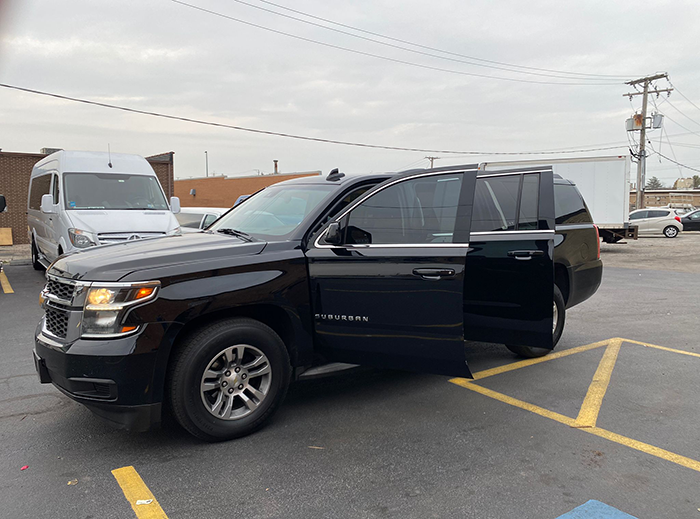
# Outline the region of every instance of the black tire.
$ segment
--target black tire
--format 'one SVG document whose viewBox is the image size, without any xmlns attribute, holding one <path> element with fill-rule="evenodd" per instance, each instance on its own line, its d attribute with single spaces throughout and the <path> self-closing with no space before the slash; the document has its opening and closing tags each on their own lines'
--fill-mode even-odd
<svg viewBox="0 0 700 519">
<path fill-rule="evenodd" d="M 563 332 L 565 321 L 565 303 L 561 292 L 557 285 L 554 285 L 554 303 L 557 308 L 557 322 L 555 327 L 553 324 L 553 347 L 557 345 Z M 541 348 L 526 346 L 505 345 L 509 350 L 517 355 L 527 358 L 535 358 L 542 357 L 550 353 L 552 350 L 545 348 Z"/>
<path fill-rule="evenodd" d="M 260 322 L 249 318 L 234 318 L 215 322 L 195 332 L 185 339 L 176 352 L 169 368 L 167 390 L 171 410 L 178 423 L 191 434 L 203 440 L 212 442 L 229 440 L 250 434 L 260 428 L 273 414 L 284 400 L 291 379 L 291 368 L 288 353 L 284 343 L 272 329 Z M 245 416 L 234 419 L 223 419 L 213 415 L 205 406 L 200 388 L 203 375 L 212 360 L 223 350 L 235 345 L 247 345 L 263 353 L 269 362 L 271 373 L 269 387 L 258 407 Z"/>
<path fill-rule="evenodd" d="M 666 227 L 663 231 L 664 236 L 668 238 L 673 238 L 677 237 L 679 233 L 678 229 L 674 226 L 671 225 Z"/>
<path fill-rule="evenodd" d="M 35 270 L 41 271 L 45 270 L 44 266 L 39 262 L 38 253 L 35 243 L 32 237 L 31 248 L 31 257 L 32 265 Z"/>
</svg>

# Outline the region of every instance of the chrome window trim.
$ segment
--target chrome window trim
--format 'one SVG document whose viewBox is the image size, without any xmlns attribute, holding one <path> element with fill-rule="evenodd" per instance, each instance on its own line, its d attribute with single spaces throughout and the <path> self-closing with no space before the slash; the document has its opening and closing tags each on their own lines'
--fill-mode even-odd
<svg viewBox="0 0 700 519">
<path fill-rule="evenodd" d="M 555 226 L 556 230 L 564 230 L 585 229 L 592 229 L 596 226 L 592 223 L 580 223 L 578 224 L 558 224 Z"/>
<path fill-rule="evenodd" d="M 317 239 L 314 244 L 315 247 L 321 249 L 335 249 L 339 248 L 346 249 L 355 249 L 359 250 L 373 248 L 469 248 L 469 243 L 418 243 L 396 244 L 353 244 L 331 245 L 319 244 L 319 240 L 325 235 L 325 231 Z"/>
<path fill-rule="evenodd" d="M 470 233 L 470 239 L 472 242 L 479 241 L 508 241 L 515 240 L 521 237 L 524 239 L 545 240 L 552 239 L 555 234 L 555 230 L 523 230 L 519 231 L 492 231 L 486 232 L 482 231 Z"/>
</svg>

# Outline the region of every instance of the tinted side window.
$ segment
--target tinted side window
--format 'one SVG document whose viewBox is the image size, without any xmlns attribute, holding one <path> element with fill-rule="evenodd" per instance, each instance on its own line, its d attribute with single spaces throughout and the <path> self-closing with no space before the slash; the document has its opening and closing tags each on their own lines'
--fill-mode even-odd
<svg viewBox="0 0 700 519">
<path fill-rule="evenodd" d="M 53 194 L 53 204 L 58 204 L 59 202 L 59 179 L 58 175 L 53 174 L 53 180 L 52 184 L 53 184 L 52 190 Z"/>
<path fill-rule="evenodd" d="M 669 215 L 669 211 L 650 210 L 647 217 L 651 218 L 664 217 L 668 216 Z"/>
<path fill-rule="evenodd" d="M 346 242 L 350 244 L 412 244 L 452 242 L 462 182 L 462 174 L 445 174 L 404 181 L 386 188 L 364 201 L 350 213 L 346 238 Z"/>
<path fill-rule="evenodd" d="M 523 176 L 519 216 L 517 226 L 517 230 L 534 230 L 538 229 L 539 188 L 539 174 L 527 174 Z"/>
<path fill-rule="evenodd" d="M 640 211 L 630 215 L 630 220 L 634 220 L 646 218 L 648 213 L 648 211 Z"/>
<path fill-rule="evenodd" d="M 520 174 L 510 176 L 498 176 L 490 178 L 478 178 L 476 183 L 471 225 L 472 232 L 486 231 L 515 230 L 517 201 L 520 187 Z"/>
<path fill-rule="evenodd" d="M 555 213 L 555 224 L 562 224 L 592 223 L 592 218 L 586 207 L 582 197 L 575 186 L 566 184 L 554 184 Z"/>
<path fill-rule="evenodd" d="M 35 177 L 32 181 L 29 202 L 29 208 L 31 209 L 40 210 L 41 206 L 41 199 L 44 194 L 49 194 L 52 175 L 48 174 L 43 176 Z"/>
</svg>

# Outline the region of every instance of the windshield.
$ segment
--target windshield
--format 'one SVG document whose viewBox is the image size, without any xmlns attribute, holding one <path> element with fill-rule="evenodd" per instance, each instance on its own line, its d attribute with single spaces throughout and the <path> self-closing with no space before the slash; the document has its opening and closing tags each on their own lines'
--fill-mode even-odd
<svg viewBox="0 0 700 519">
<path fill-rule="evenodd" d="M 65 205 L 67 209 L 133 210 L 170 210 L 156 177 L 147 175 L 80 173 L 67 173 L 63 175 L 64 183 L 64 189 Z"/>
<path fill-rule="evenodd" d="M 298 185 L 300 186 L 289 186 L 269 187 L 249 198 L 244 203 L 237 206 L 211 226 L 209 230 L 216 231 L 220 229 L 233 229 L 252 235 L 260 235 L 274 237 L 281 237 L 291 234 L 303 220 L 329 193 L 334 187 L 332 186 Z"/>
</svg>

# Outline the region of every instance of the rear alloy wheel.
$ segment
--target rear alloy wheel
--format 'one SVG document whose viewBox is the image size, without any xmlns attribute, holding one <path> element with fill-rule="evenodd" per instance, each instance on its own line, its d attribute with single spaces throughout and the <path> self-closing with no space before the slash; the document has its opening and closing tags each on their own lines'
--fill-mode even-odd
<svg viewBox="0 0 700 519">
<path fill-rule="evenodd" d="M 673 226 L 668 226 L 663 230 L 663 234 L 668 238 L 676 238 L 679 233 L 679 231 L 677 227 Z"/>
<path fill-rule="evenodd" d="M 44 266 L 40 263 L 38 255 L 38 251 L 34 241 L 32 238 L 31 247 L 31 259 L 32 265 L 35 270 L 44 271 Z"/>
<path fill-rule="evenodd" d="M 565 305 L 563 297 L 559 288 L 554 284 L 553 309 L 553 319 L 552 323 L 553 343 L 553 348 L 557 345 L 563 332 L 565 321 Z M 509 350 L 520 356 L 528 358 L 537 358 L 549 354 L 552 350 L 545 348 L 540 348 L 527 346 L 505 345 Z"/>
<path fill-rule="evenodd" d="M 181 345 L 174 357 L 168 377 L 169 402 L 175 417 L 182 427 L 195 436 L 206 441 L 219 441 L 232 439 L 252 433 L 264 424 L 272 415 L 284 399 L 291 376 L 291 368 L 286 345 L 272 329 L 260 322 L 246 318 L 236 318 L 215 322 L 189 336 Z"/>
</svg>

